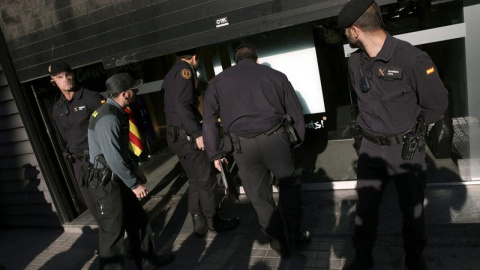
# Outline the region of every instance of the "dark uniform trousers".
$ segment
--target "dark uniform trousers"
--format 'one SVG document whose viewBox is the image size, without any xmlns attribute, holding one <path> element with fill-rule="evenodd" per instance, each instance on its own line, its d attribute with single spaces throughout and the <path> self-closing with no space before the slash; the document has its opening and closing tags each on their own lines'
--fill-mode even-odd
<svg viewBox="0 0 480 270">
<path fill-rule="evenodd" d="M 415 260 L 419 259 L 426 243 L 426 238 L 424 226 L 424 203 L 426 179 L 425 151 L 417 151 L 411 160 L 402 160 L 401 155 L 403 145 L 379 146 L 363 138 L 360 148 L 357 173 L 358 179 L 357 185 L 358 201 L 356 208 L 355 227 L 353 239 L 353 243 L 357 253 L 371 254 L 376 238 L 378 221 L 379 207 L 385 188 L 391 178 L 395 183 L 400 207 L 403 217 L 403 243 L 407 260 Z"/>
<path fill-rule="evenodd" d="M 124 268 L 124 236 L 126 230 L 132 250 L 132 255 L 138 268 L 143 269 L 144 262 L 155 256 L 152 235 L 152 230 L 147 216 L 143 208 L 131 189 L 126 186 L 121 180 L 117 178 L 109 183 L 104 188 L 90 189 L 89 190 L 97 205 L 99 217 L 99 228 L 100 268 L 106 270 Z"/>
<path fill-rule="evenodd" d="M 193 141 L 189 141 L 181 138 L 179 138 L 174 142 L 168 140 L 168 146 L 178 157 L 183 168 L 187 175 L 189 184 L 188 203 L 188 208 L 190 213 L 195 214 L 202 212 L 205 216 L 210 218 L 215 215 L 217 208 L 217 200 L 216 196 L 217 186 L 217 180 L 212 167 L 213 166 L 208 157 L 205 151 L 196 150 L 192 149 L 196 140 L 191 137 Z"/>
<path fill-rule="evenodd" d="M 252 138 L 239 137 L 241 150 L 242 153 L 232 152 L 239 169 L 239 175 L 242 180 L 242 184 L 246 193 L 257 213 L 258 219 L 263 231 L 272 236 L 277 235 L 284 232 L 283 224 L 287 225 L 287 230 L 291 232 L 299 229 L 302 212 L 301 209 L 301 184 L 299 180 L 295 175 L 293 152 L 291 145 L 285 132 L 282 129 L 269 136 L 263 134 Z M 271 172 L 275 176 L 279 191 L 279 207 L 276 209 L 272 191 L 272 181 Z"/>
<path fill-rule="evenodd" d="M 89 192 L 86 185 L 83 181 L 81 177 L 82 171 L 81 169 L 82 165 L 88 166 L 89 162 L 87 161 L 83 161 L 76 158 L 75 162 L 73 162 L 73 167 L 78 186 L 87 207 L 89 209 L 92 216 L 98 224 L 99 221 L 98 216 L 96 204 Z"/>
</svg>

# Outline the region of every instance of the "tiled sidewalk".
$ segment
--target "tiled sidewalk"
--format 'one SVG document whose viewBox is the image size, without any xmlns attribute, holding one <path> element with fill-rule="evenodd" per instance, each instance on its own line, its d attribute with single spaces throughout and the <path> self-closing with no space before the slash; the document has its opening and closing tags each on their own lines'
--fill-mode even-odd
<svg viewBox="0 0 480 270">
<path fill-rule="evenodd" d="M 304 192 L 303 196 L 305 204 L 304 223 L 313 233 L 312 243 L 290 259 L 282 259 L 270 249 L 266 237 L 261 234 L 254 210 L 245 198 L 238 204 L 228 202 L 224 204 L 224 211 L 227 215 L 240 217 L 242 223 L 236 230 L 220 234 L 209 233 L 206 238 L 198 238 L 192 235 L 191 219 L 186 208 L 186 196 L 179 195 L 151 197 L 145 205 L 155 231 L 155 240 L 159 250 L 176 252 L 176 260 L 164 269 L 175 270 L 208 269 L 228 270 L 265 269 L 289 269 L 293 270 L 328 269 L 341 269 L 347 260 L 351 259 L 353 251 L 350 240 L 353 222 L 353 212 L 356 199 L 354 191 L 326 191 Z M 429 202 L 427 209 L 429 239 L 425 257 L 430 269 L 441 270 L 457 270 L 480 269 L 480 213 L 478 200 L 480 193 L 479 187 L 427 188 L 427 198 Z M 0 231 L 0 262 L 4 264 L 7 270 L 33 269 L 98 269 L 98 258 L 93 255 L 93 249 L 97 246 L 98 232 L 95 226 L 79 226 L 79 232 L 67 232 L 57 229 L 17 229 Z M 403 270 L 403 259 L 402 242 L 400 234 L 401 226 L 394 190 L 388 190 L 381 211 L 381 221 L 379 227 L 379 235 L 374 252 L 377 270 Z M 127 259 L 125 269 L 137 269 L 132 261 Z"/>
</svg>

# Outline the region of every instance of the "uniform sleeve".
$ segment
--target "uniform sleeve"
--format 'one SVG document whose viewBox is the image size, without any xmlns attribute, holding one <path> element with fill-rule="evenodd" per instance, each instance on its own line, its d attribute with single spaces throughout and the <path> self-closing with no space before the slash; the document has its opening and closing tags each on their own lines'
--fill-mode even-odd
<svg viewBox="0 0 480 270">
<path fill-rule="evenodd" d="M 302 142 L 305 137 L 305 124 L 303 112 L 303 108 L 293 87 L 289 81 L 285 78 L 283 85 L 285 93 L 285 97 L 286 113 L 290 115 L 293 119 L 295 128 Z"/>
<path fill-rule="evenodd" d="M 219 117 L 219 103 L 216 94 L 216 89 L 214 84 L 210 84 L 206 92 L 204 103 L 203 135 L 204 139 L 205 148 L 207 152 L 208 156 L 212 161 L 223 157 L 222 153 L 219 150 L 219 127 L 217 121 Z"/>
<path fill-rule="evenodd" d="M 423 52 L 419 55 L 418 55 L 412 69 L 413 86 L 416 91 L 421 109 L 421 113 L 425 116 L 425 123 L 433 123 L 441 119 L 448 106 L 448 93 L 439 76 L 437 68 L 431 59 L 426 53 Z"/>
<path fill-rule="evenodd" d="M 138 185 L 136 178 L 127 165 L 129 161 L 122 156 L 122 150 L 120 144 L 121 125 L 118 118 L 112 115 L 109 115 L 102 118 L 96 125 L 94 130 L 96 139 L 98 139 L 98 143 L 105 158 L 112 171 L 124 182 L 126 186 L 133 189 L 137 187 Z"/>
<path fill-rule="evenodd" d="M 202 135 L 201 127 L 196 118 L 193 111 L 197 108 L 193 108 L 192 104 L 194 104 L 193 100 L 194 92 L 194 84 L 192 78 L 186 79 L 180 75 L 181 70 L 175 74 L 174 81 L 175 79 L 175 85 L 178 86 L 175 92 L 174 105 L 179 116 L 182 122 L 189 134 L 196 138 Z"/>
</svg>

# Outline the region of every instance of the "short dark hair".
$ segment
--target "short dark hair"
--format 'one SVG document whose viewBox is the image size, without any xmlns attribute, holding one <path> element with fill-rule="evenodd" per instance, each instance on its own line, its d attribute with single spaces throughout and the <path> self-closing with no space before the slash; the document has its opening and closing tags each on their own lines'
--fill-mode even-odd
<svg viewBox="0 0 480 270">
<path fill-rule="evenodd" d="M 247 44 L 243 44 L 239 46 L 238 46 L 235 51 L 234 54 L 234 61 L 237 63 L 242 60 L 246 59 L 250 59 L 256 61 L 258 58 L 257 51 L 255 47 L 251 45 Z"/>
<path fill-rule="evenodd" d="M 373 2 L 371 6 L 353 23 L 353 26 L 356 26 L 363 30 L 367 32 L 383 29 L 383 22 L 381 16 L 380 8 L 376 2 Z"/>
</svg>

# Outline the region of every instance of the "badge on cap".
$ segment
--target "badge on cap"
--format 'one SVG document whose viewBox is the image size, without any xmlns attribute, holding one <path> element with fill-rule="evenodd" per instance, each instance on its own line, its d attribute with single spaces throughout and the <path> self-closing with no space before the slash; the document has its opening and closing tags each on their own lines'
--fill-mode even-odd
<svg viewBox="0 0 480 270">
<path fill-rule="evenodd" d="M 192 76 L 191 71 L 188 69 L 182 69 L 181 72 L 181 76 L 185 79 L 190 79 Z"/>
<path fill-rule="evenodd" d="M 433 74 L 435 71 L 435 69 L 432 65 L 432 67 L 426 70 L 426 74 L 429 75 Z"/>
</svg>

